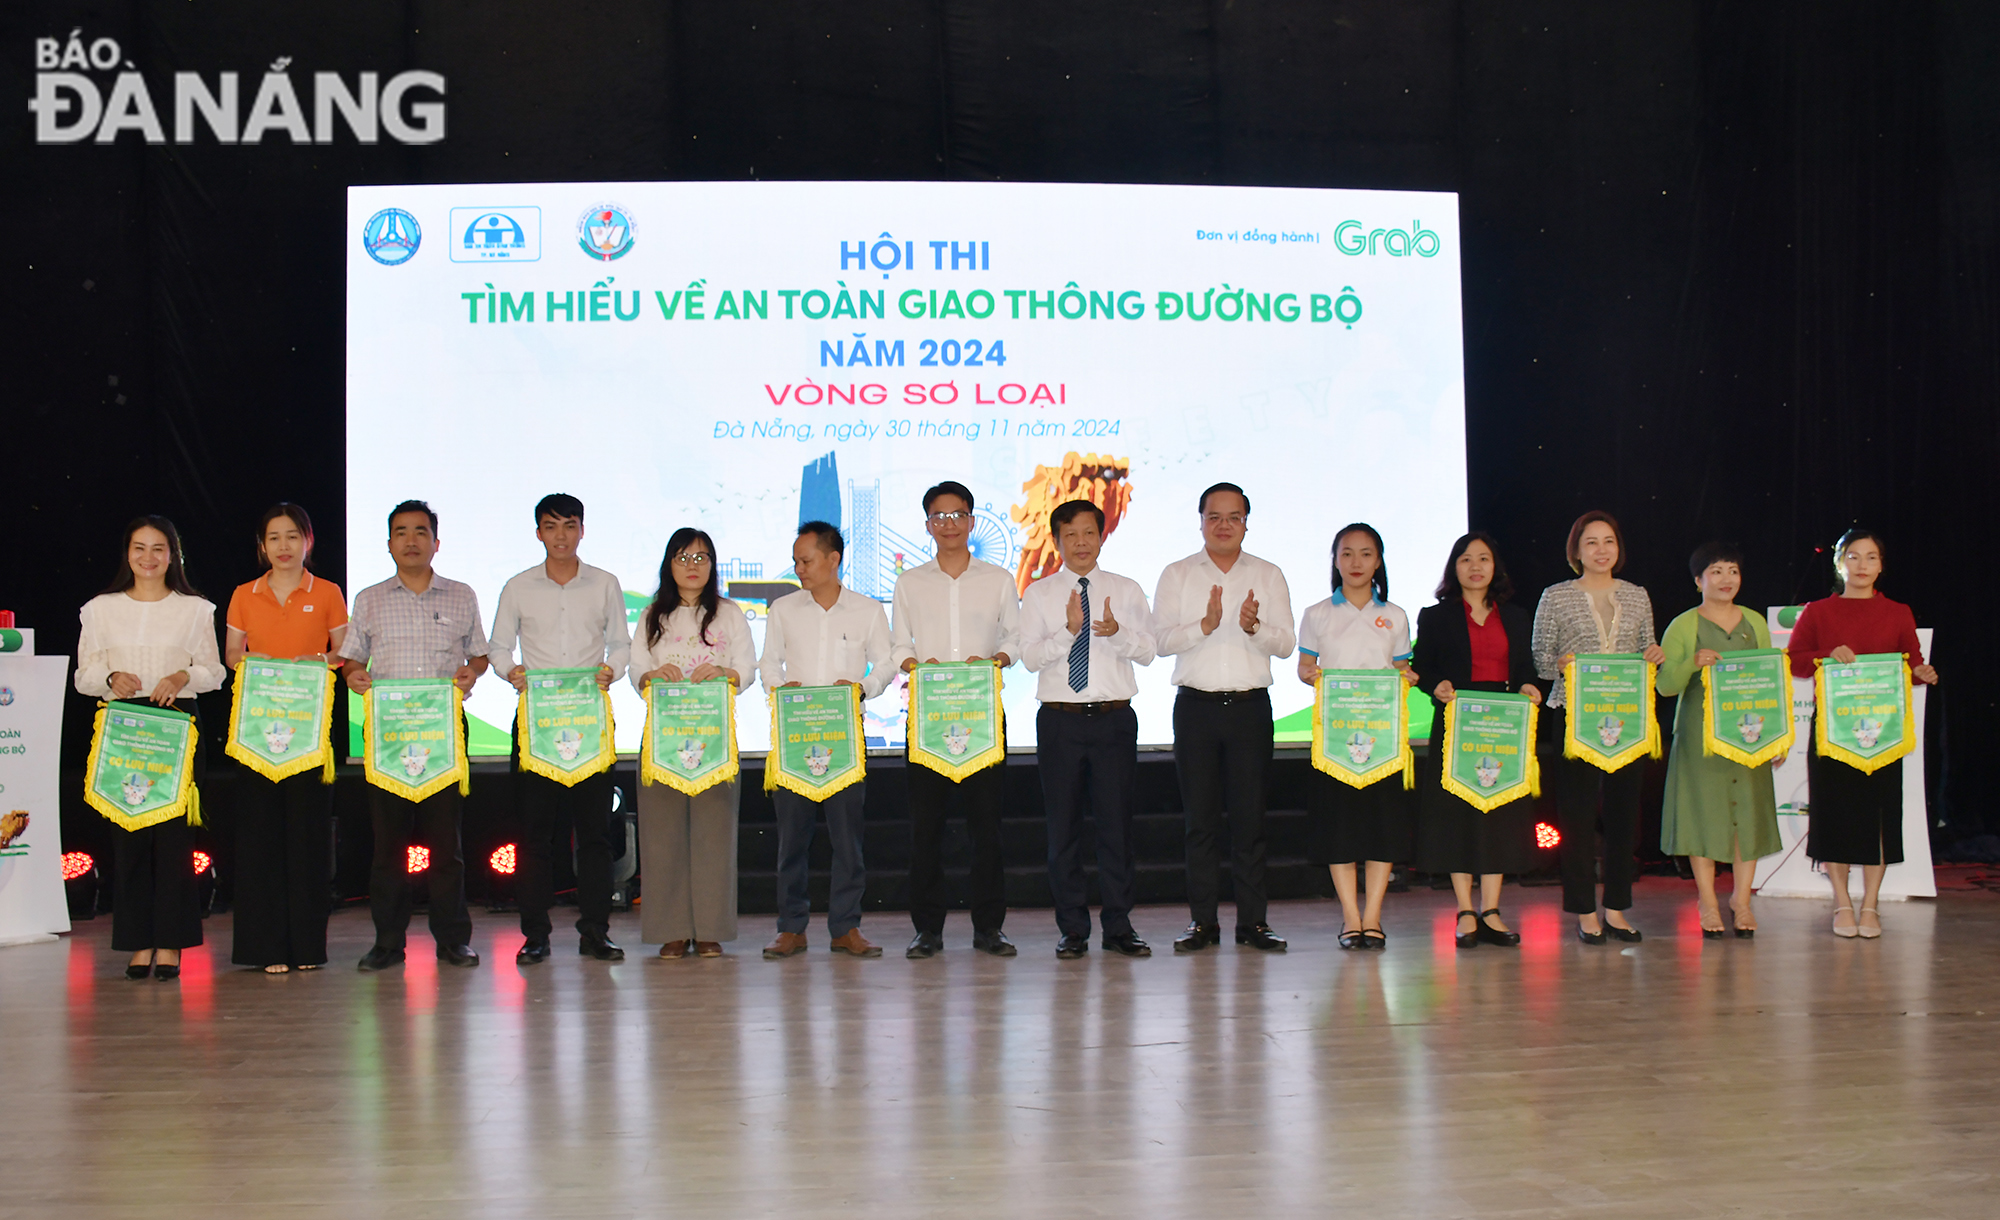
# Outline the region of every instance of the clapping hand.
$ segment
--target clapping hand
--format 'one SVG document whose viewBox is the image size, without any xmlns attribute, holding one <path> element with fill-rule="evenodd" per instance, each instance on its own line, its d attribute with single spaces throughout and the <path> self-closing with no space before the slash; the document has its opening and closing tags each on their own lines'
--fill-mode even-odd
<svg viewBox="0 0 2000 1220">
<path fill-rule="evenodd" d="M 1240 608 L 1238 618 L 1239 626 L 1245 634 L 1255 634 L 1259 626 L 1258 609 L 1259 605 L 1253 589 L 1249 591 Z"/>
<path fill-rule="evenodd" d="M 1110 600 L 1107 596 L 1103 601 L 1103 618 L 1092 624 L 1092 629 L 1094 634 L 1101 637 L 1108 637 L 1116 635 L 1121 627 L 1115 618 L 1110 604 Z"/>
<path fill-rule="evenodd" d="M 1204 616 L 1200 622 L 1201 630 L 1205 636 L 1213 633 L 1220 625 L 1222 614 L 1222 586 L 1214 585 L 1211 589 Z"/>
</svg>

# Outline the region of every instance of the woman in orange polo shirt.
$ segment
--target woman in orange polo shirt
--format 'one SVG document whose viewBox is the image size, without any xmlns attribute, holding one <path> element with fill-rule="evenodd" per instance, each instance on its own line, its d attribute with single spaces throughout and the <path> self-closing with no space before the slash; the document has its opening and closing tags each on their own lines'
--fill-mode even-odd
<svg viewBox="0 0 2000 1220">
<path fill-rule="evenodd" d="M 232 962 L 274 974 L 319 968 L 327 962 L 326 933 L 330 903 L 330 825 L 333 791 L 316 768 L 274 782 L 245 768 L 237 785 L 237 873 Z M 336 657 L 349 620 L 341 589 L 308 570 L 314 534 L 307 513 L 297 505 L 282 502 L 265 511 L 258 526 L 258 554 L 267 572 L 235 590 L 227 611 L 226 661 L 232 669 L 246 657 L 328 661 Z"/>
</svg>

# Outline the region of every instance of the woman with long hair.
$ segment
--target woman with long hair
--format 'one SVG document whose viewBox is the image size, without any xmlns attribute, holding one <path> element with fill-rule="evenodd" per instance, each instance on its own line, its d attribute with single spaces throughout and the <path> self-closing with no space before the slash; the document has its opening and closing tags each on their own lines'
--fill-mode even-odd
<svg viewBox="0 0 2000 1220">
<path fill-rule="evenodd" d="M 720 957 L 723 943 L 737 939 L 737 831 L 740 785 L 734 778 L 691 797 L 662 784 L 639 784 L 637 808 L 639 847 L 644 870 L 645 896 L 641 904 L 643 941 L 661 943 L 660 958 L 680 959 L 692 948 L 699 957 Z M 740 690 L 747 675 L 755 673 L 756 658 L 747 618 L 737 603 L 721 597 L 713 540 L 702 530 L 684 527 L 672 534 L 660 566 L 656 596 L 644 613 L 633 643 L 628 674 L 643 698 L 651 681 L 700 682 L 721 677 Z"/>
<path fill-rule="evenodd" d="M 1584 758 L 1561 758 L 1559 750 L 1550 760 L 1555 782 L 1565 911 L 1578 917 L 1578 938 L 1586 944 L 1605 944 L 1608 936 L 1624 942 L 1640 942 L 1642 935 L 1626 918 L 1637 873 L 1636 854 L 1644 764 L 1635 760 L 1608 774 Z M 1549 706 L 1570 715 L 1562 673 L 1577 654 L 1638 654 L 1657 667 L 1666 657 L 1656 640 L 1649 594 L 1640 586 L 1616 578 L 1627 560 L 1619 524 L 1607 511 L 1594 510 L 1583 513 L 1569 529 L 1566 558 L 1577 577 L 1545 588 L 1535 615 L 1532 646 L 1537 674 L 1551 683 Z M 1599 820 L 1602 824 L 1603 919 L 1599 919 L 1597 848 Z"/>
<path fill-rule="evenodd" d="M 1455 942 L 1462 949 L 1485 943 L 1513 947 L 1520 935 L 1507 927 L 1498 910 L 1504 874 L 1529 872 L 1536 864 L 1535 799 L 1526 796 L 1484 813 L 1442 787 L 1441 741 L 1447 704 L 1464 692 L 1520 693 L 1540 705 L 1530 644 L 1530 622 L 1526 612 L 1508 603 L 1514 589 L 1491 535 L 1476 530 L 1460 537 L 1453 545 L 1435 594 L 1437 603 L 1420 611 L 1412 664 L 1420 688 L 1431 695 L 1434 713 L 1431 746 L 1420 781 L 1416 862 L 1419 870 L 1450 873 L 1458 909 Z M 1472 886 L 1477 877 L 1479 894 L 1476 906 Z"/>
<path fill-rule="evenodd" d="M 1662 849 L 1667 855 L 1688 857 L 1697 884 L 1699 923 L 1705 940 L 1724 935 L 1715 883 L 1717 861 L 1732 862 L 1732 911 L 1737 938 L 1755 936 L 1752 890 L 1758 859 L 1781 850 L 1771 763 L 1749 769 L 1728 758 L 1704 755 L 1702 743 L 1706 696 L 1700 671 L 1721 661 L 1723 653 L 1771 647 L 1768 625 L 1761 614 L 1735 603 L 1742 584 L 1742 552 L 1726 543 L 1710 542 L 1695 550 L 1689 567 L 1702 597 L 1701 605 L 1674 618 L 1661 640 L 1666 659 L 1659 668 L 1656 689 L 1661 696 L 1678 696 L 1663 802 Z"/>
<path fill-rule="evenodd" d="M 108 588 L 83 606 L 74 685 L 78 693 L 104 699 L 174 708 L 196 719 L 197 745 L 191 765 L 197 787 L 205 775 L 196 694 L 220 689 L 224 673 L 217 651 L 213 606 L 188 582 L 180 537 L 173 523 L 160 515 L 136 517 L 124 529 L 119 566 Z M 130 953 L 127 978 L 178 979 L 181 950 L 203 942 L 189 818 L 182 815 L 138 830 L 114 830 L 113 949 Z"/>
<path fill-rule="evenodd" d="M 1840 938 L 1880 938 L 1879 893 L 1887 865 L 1903 861 L 1902 759 L 1865 773 L 1845 763 L 1819 757 L 1815 733 L 1807 761 L 1811 805 L 1806 849 L 1809 858 L 1825 864 L 1834 892 L 1833 932 Z M 1834 546 L 1834 595 L 1806 604 L 1787 646 L 1794 675 L 1812 678 L 1817 659 L 1845 663 L 1862 654 L 1902 652 L 1908 659 L 1915 681 L 1935 685 L 1939 674 L 1924 658 L 1911 609 L 1880 594 L 1876 586 L 1883 571 L 1885 547 L 1874 531 L 1857 527 L 1846 531 Z M 1863 867 L 1863 896 L 1858 920 L 1850 901 L 1849 878 L 1851 865 Z"/>
<path fill-rule="evenodd" d="M 232 962 L 274 974 L 319 969 L 327 961 L 326 934 L 330 904 L 330 835 L 333 790 L 317 767 L 273 781 L 245 766 L 235 788 L 237 873 Z M 233 591 L 226 616 L 225 660 L 232 670 L 248 657 L 334 664 L 349 620 L 341 588 L 309 570 L 314 538 L 310 517 L 298 504 L 278 503 L 261 514 L 256 531 L 257 559 L 267 571 Z M 301 751 L 317 749 L 320 743 L 306 742 Z"/>
<path fill-rule="evenodd" d="M 1328 868 L 1343 910 L 1344 928 L 1338 942 L 1343 949 L 1384 949 L 1387 938 L 1381 927 L 1381 909 L 1394 861 L 1409 859 L 1414 829 L 1406 794 L 1399 778 L 1384 779 L 1358 789 L 1316 770 L 1310 776 L 1310 859 Z M 1406 612 L 1389 602 L 1384 546 L 1377 530 L 1363 522 L 1341 528 L 1332 542 L 1332 596 L 1307 608 L 1301 619 L 1297 671 L 1301 682 L 1314 687 L 1323 669 L 1398 670 L 1412 683 L 1410 632 Z M 1357 900 L 1357 863 L 1365 860 L 1366 909 Z"/>
</svg>

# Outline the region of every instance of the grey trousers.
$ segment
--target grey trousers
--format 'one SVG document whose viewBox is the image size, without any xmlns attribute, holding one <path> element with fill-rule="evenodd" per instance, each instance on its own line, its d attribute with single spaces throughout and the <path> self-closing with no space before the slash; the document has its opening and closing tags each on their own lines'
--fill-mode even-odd
<svg viewBox="0 0 2000 1220">
<path fill-rule="evenodd" d="M 728 942 L 737 939 L 738 872 L 737 857 L 739 783 L 731 780 L 691 798 L 663 784 L 638 785 L 637 827 L 643 887 L 640 905 L 642 942 L 651 943 L 685 940 Z"/>
</svg>

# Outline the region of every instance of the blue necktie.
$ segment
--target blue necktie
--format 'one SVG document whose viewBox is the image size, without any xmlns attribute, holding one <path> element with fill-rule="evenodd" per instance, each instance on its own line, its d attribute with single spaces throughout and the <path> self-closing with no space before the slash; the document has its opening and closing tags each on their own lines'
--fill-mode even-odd
<svg viewBox="0 0 2000 1220">
<path fill-rule="evenodd" d="M 1082 628 L 1072 644 L 1069 655 L 1069 687 L 1079 693 L 1087 687 L 1089 667 L 1088 660 L 1091 628 L 1089 584 L 1088 578 L 1080 578 L 1078 587 L 1083 621 Z"/>
</svg>

